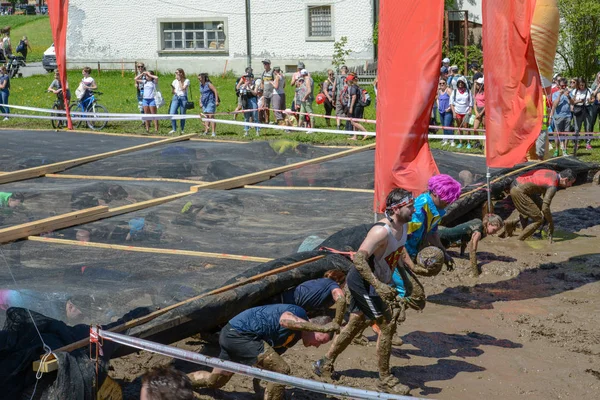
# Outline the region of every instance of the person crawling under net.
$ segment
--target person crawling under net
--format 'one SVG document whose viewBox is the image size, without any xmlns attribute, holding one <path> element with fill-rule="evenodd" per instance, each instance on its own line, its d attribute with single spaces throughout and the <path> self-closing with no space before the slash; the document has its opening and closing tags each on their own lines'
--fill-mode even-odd
<svg viewBox="0 0 600 400">
<path fill-rule="evenodd" d="M 251 308 L 242 312 L 230 320 L 220 332 L 219 343 L 221 349 L 219 359 L 257 367 L 284 374 L 290 374 L 291 369 L 281 356 L 288 349 L 301 340 L 305 347 L 313 346 L 317 347 L 331 340 L 334 332 L 339 332 L 339 325 L 332 323 L 330 317 L 318 317 L 309 320 L 306 311 L 299 306 L 288 304 L 275 304 Z M 193 372 L 188 375 L 192 381 L 194 388 L 222 388 L 231 378 L 234 373 L 215 367 L 212 372 L 202 371 Z M 275 400 L 283 398 L 285 385 L 268 382 L 263 399 Z"/>
<path fill-rule="evenodd" d="M 504 224 L 502 218 L 494 214 L 486 214 L 483 219 L 474 219 L 450 228 L 440 227 L 438 231 L 441 243 L 447 248 L 456 244 L 460 245 L 460 256 L 464 256 L 465 249 L 469 249 L 469 255 L 471 271 L 472 275 L 477 276 L 480 274 L 476 254 L 479 241 L 488 235 L 493 235 L 503 228 Z"/>
</svg>

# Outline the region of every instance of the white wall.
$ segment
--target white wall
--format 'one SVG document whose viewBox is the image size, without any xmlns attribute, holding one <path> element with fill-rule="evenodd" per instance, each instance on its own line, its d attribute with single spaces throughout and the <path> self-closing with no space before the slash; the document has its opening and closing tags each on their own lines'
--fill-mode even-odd
<svg viewBox="0 0 600 400">
<path fill-rule="evenodd" d="M 116 0 L 71 0 L 69 6 L 69 19 L 67 39 L 67 55 L 70 65 L 100 61 L 145 61 L 149 67 L 164 70 L 181 67 L 192 72 L 205 71 L 211 73 L 222 72 L 227 59 L 228 68 L 240 73 L 247 65 L 245 0 L 152 0 L 138 1 Z M 332 5 L 334 38 L 348 37 L 347 48 L 354 51 L 348 58 L 348 65 L 357 65 L 373 58 L 372 31 L 372 0 L 258 0 L 251 0 L 252 67 L 260 70 L 262 58 L 270 58 L 274 67 L 296 64 L 298 60 L 303 60 L 310 71 L 322 70 L 331 66 L 331 57 L 333 53 L 333 41 L 306 41 L 307 5 Z M 189 54 L 169 55 L 159 54 L 160 46 L 159 21 L 166 19 L 188 20 L 212 18 L 226 18 L 226 30 L 229 54 Z"/>
<path fill-rule="evenodd" d="M 469 17 L 469 21 L 479 23 L 477 24 L 482 24 L 482 0 L 454 0 L 454 8 L 457 10 L 464 10 L 468 11 Z"/>
</svg>

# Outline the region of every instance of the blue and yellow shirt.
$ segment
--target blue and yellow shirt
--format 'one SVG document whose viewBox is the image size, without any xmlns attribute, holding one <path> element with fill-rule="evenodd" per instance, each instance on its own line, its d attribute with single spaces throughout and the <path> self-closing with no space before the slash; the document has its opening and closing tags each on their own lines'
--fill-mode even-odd
<svg viewBox="0 0 600 400">
<path fill-rule="evenodd" d="M 405 247 L 411 257 L 415 257 L 419 250 L 421 243 L 430 232 L 436 232 L 439 223 L 445 214 L 446 210 L 438 210 L 433 201 L 428 191 L 420 195 L 416 198 L 414 203 L 415 211 L 410 222 L 408 224 L 408 235 Z"/>
</svg>

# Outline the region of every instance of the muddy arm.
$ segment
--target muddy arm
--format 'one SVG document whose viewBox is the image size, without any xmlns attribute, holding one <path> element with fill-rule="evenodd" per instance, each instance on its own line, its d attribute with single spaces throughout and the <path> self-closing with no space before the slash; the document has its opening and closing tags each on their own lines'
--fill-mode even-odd
<svg viewBox="0 0 600 400">
<path fill-rule="evenodd" d="M 395 291 L 389 286 L 383 283 L 377 279 L 371 270 L 367 260 L 368 256 L 367 252 L 363 250 L 359 250 L 354 257 L 354 264 L 357 270 L 360 274 L 375 290 L 379 296 L 383 299 L 387 301 L 394 301 L 396 296 Z"/>
<path fill-rule="evenodd" d="M 293 330 L 302 331 L 319 332 L 326 333 L 335 332 L 339 332 L 340 326 L 333 322 L 325 325 L 321 325 L 310 322 L 298 317 L 293 314 L 289 312 L 284 312 L 281 317 L 279 321 L 281 326 Z"/>
<path fill-rule="evenodd" d="M 337 288 L 332 291 L 332 296 L 335 301 L 334 307 L 335 309 L 335 316 L 333 322 L 340 326 L 341 326 L 346 309 L 346 304 L 347 306 L 345 295 L 341 289 Z"/>
</svg>

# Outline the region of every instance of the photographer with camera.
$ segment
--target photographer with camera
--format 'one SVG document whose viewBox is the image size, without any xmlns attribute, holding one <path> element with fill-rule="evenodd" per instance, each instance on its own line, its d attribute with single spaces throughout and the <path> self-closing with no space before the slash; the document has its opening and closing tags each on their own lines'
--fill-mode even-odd
<svg viewBox="0 0 600 400">
<path fill-rule="evenodd" d="M 566 140 L 561 140 L 560 133 L 570 131 L 570 124 L 572 116 L 570 107 L 571 103 L 571 95 L 567 85 L 567 78 L 560 78 L 558 82 L 559 90 L 552 94 L 552 108 L 550 114 L 549 119 L 554 121 L 554 131 L 558 133 L 555 137 L 556 143 L 556 149 L 553 156 L 556 157 L 559 155 L 559 149 L 562 149 L 562 154 L 567 156 L 566 145 Z"/>
<path fill-rule="evenodd" d="M 243 110 L 248 110 L 244 115 L 245 122 L 249 122 L 250 118 L 252 117 L 254 123 L 259 123 L 258 115 L 257 90 L 254 79 L 254 75 L 252 73 L 248 73 L 237 83 L 236 89 L 239 93 Z M 244 136 L 247 136 L 250 128 L 247 124 L 244 128 L 245 132 Z M 259 136 L 260 127 L 256 127 L 256 136 Z"/>
</svg>

